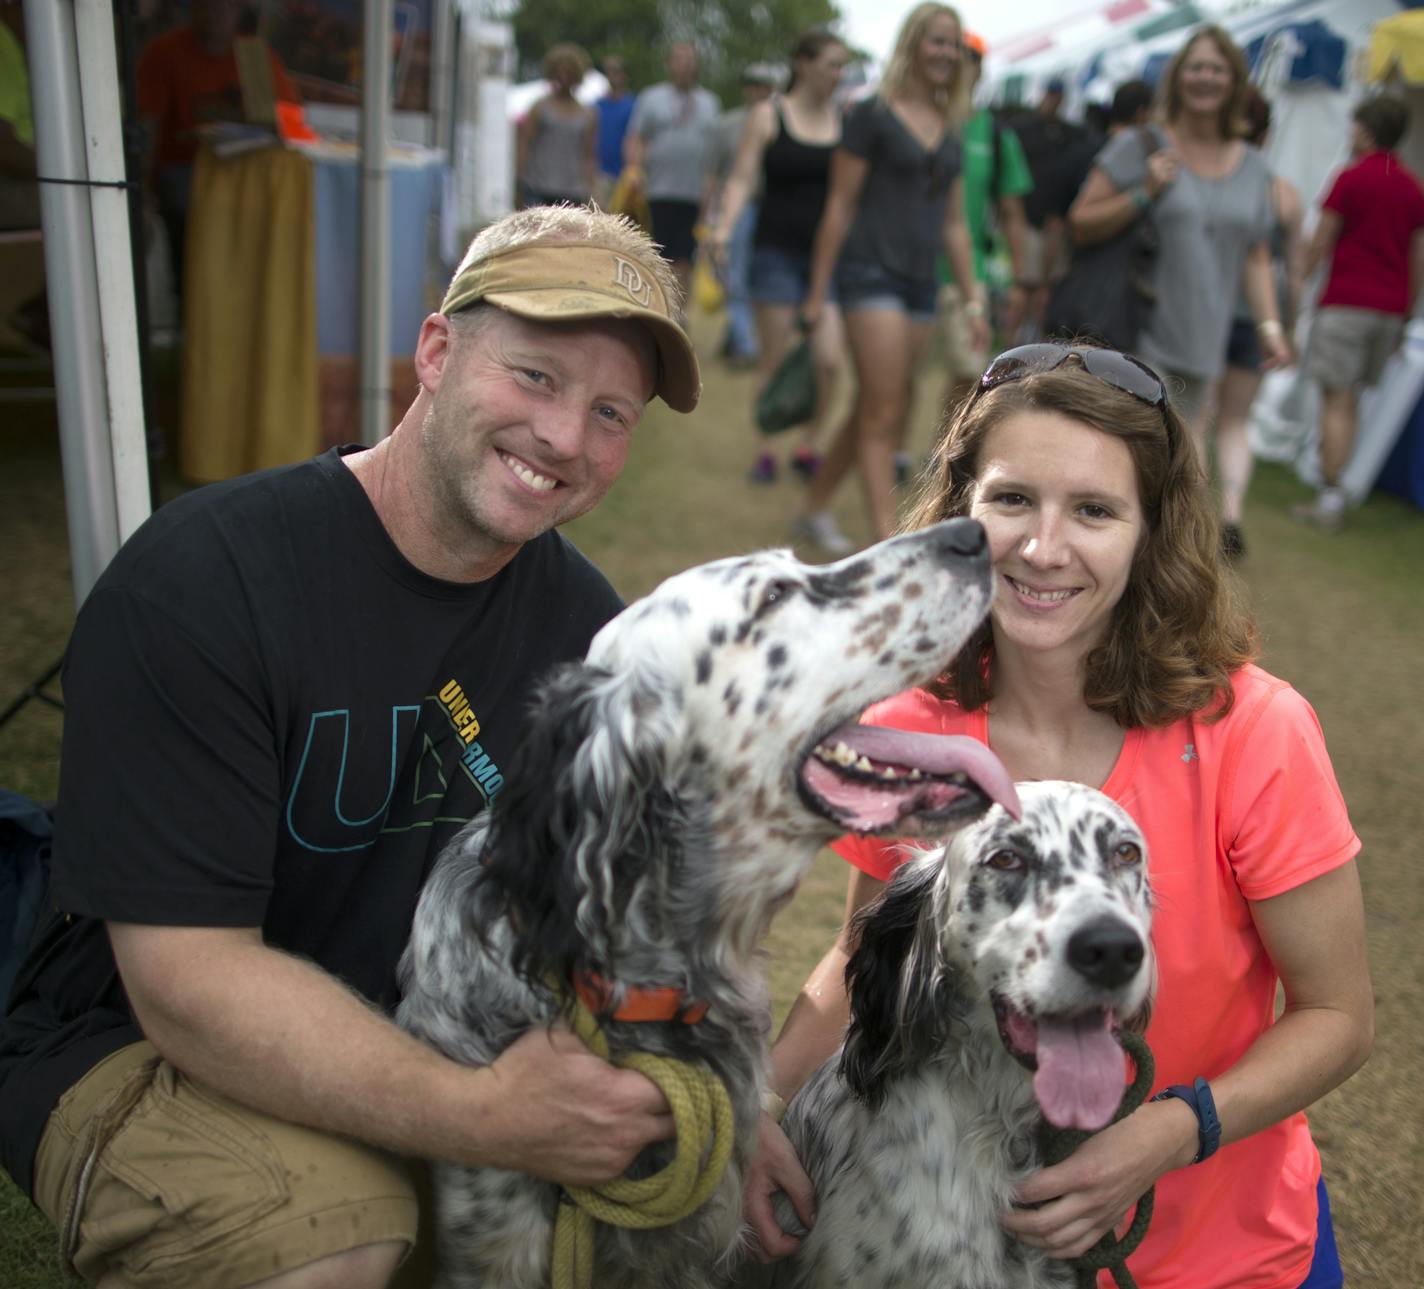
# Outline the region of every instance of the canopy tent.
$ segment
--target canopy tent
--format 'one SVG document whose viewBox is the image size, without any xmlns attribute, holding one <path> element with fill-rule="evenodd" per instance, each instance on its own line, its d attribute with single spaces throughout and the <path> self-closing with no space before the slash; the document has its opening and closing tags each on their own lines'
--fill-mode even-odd
<svg viewBox="0 0 1424 1289">
<path fill-rule="evenodd" d="M 114 9 L 110 0 L 24 0 L 41 188 L 44 245 L 75 601 L 80 604 L 112 556 L 148 513 L 147 446 L 138 370 L 138 340 L 129 252 Z M 389 197 L 390 33 L 395 29 L 392 0 L 360 0 L 363 21 L 362 86 L 385 86 L 385 94 L 361 93 L 362 229 L 360 335 L 363 440 L 371 441 L 387 432 L 385 330 L 390 290 L 387 239 Z M 472 122 L 487 115 L 504 128 L 502 76 L 498 104 L 484 104 L 479 92 L 484 76 L 477 56 L 482 0 L 432 0 L 435 37 L 432 59 L 433 130 L 442 147 L 451 143 L 457 170 L 474 171 Z M 465 74 L 457 96 L 450 93 L 455 60 Z M 457 13 L 464 22 L 459 50 L 450 43 Z M 451 121 L 445 110 L 457 97 L 461 108 Z"/>
<path fill-rule="evenodd" d="M 1424 85 L 1424 12 L 1412 10 L 1378 22 L 1375 26 L 1369 47 L 1368 78 L 1373 81 L 1384 81 L 1395 77 L 1410 85 Z"/>
</svg>

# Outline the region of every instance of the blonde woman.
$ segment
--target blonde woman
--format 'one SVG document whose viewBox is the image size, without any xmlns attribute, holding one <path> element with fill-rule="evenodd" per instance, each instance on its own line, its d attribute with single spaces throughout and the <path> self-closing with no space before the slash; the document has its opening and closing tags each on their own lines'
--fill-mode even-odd
<svg viewBox="0 0 1424 1289">
<path fill-rule="evenodd" d="M 578 101 L 574 94 L 592 64 L 588 54 L 577 44 L 565 43 L 553 45 L 544 56 L 542 70 L 551 87 L 549 93 L 537 100 L 520 124 L 517 135 L 516 173 L 520 184 L 521 204 L 526 206 L 587 203 L 594 185 L 597 137 L 597 112 Z"/>
<path fill-rule="evenodd" d="M 808 491 L 806 511 L 797 521 L 798 534 L 834 554 L 850 548 L 825 509 L 842 477 L 853 464 L 859 468 L 873 539 L 887 537 L 895 530 L 894 461 L 910 407 L 914 370 L 933 330 L 937 292 L 935 260 L 942 248 L 965 299 L 974 344 L 987 345 L 984 292 L 973 276 L 970 239 L 963 208 L 959 130 L 968 113 L 969 83 L 962 52 L 963 24 L 954 8 L 925 2 L 907 14 L 877 93 L 853 105 L 845 116 L 840 144 L 832 159 L 827 201 L 813 243 L 810 285 L 802 305 L 803 318 L 814 329 L 823 317 L 834 278 L 858 386 L 851 414 Z"/>
<path fill-rule="evenodd" d="M 1259 337 L 1264 371 L 1290 363 L 1291 353 L 1280 316 L 1269 240 L 1275 223 L 1270 174 L 1262 154 L 1243 140 L 1249 74 L 1241 51 L 1222 28 L 1207 25 L 1194 33 L 1167 66 L 1159 98 L 1160 127 L 1153 131 L 1160 146 L 1149 155 L 1139 131 L 1121 132 L 1099 155 L 1068 215 L 1075 242 L 1089 245 L 1117 234 L 1147 210 L 1159 237 L 1153 272 L 1157 302 L 1135 348 L 1138 353 L 1169 380 L 1175 406 L 1189 425 L 1204 466 L 1207 462 L 1208 391 L 1222 374 L 1236 303 L 1242 290 Z M 1217 463 L 1232 469 L 1229 459 Z"/>
<path fill-rule="evenodd" d="M 763 385 L 796 339 L 796 314 L 810 282 L 812 240 L 825 205 L 831 162 L 841 136 L 841 110 L 834 98 L 849 54 L 842 40 L 819 27 L 801 34 L 791 50 L 792 80 L 786 92 L 750 109 L 709 246 L 720 263 L 739 219 L 759 185 L 762 193 L 753 238 L 749 288 L 755 305 Z M 816 469 L 815 445 L 821 417 L 844 363 L 844 337 L 838 308 L 827 302 L 812 342 L 818 377 L 816 414 L 801 430 L 792 468 L 809 480 Z M 775 457 L 767 453 L 758 460 L 752 479 L 769 482 L 775 477 Z"/>
</svg>

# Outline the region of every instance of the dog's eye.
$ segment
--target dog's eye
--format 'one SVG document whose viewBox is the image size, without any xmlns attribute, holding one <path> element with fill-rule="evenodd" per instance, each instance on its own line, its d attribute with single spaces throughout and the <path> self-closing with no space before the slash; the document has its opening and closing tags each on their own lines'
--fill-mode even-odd
<svg viewBox="0 0 1424 1289">
<path fill-rule="evenodd" d="M 789 581 L 778 579 L 769 582 L 763 587 L 754 610 L 755 615 L 762 614 L 790 596 L 795 589 L 795 584 Z"/>
<path fill-rule="evenodd" d="M 991 855 L 986 862 L 989 867 L 1006 872 L 1017 871 L 1023 868 L 1025 862 L 1021 856 L 1012 850 L 1000 850 Z"/>
<path fill-rule="evenodd" d="M 1114 853 L 1114 859 L 1116 863 L 1129 867 L 1136 866 L 1141 863 L 1142 855 L 1139 847 L 1132 843 L 1124 842 L 1117 847 Z"/>
</svg>

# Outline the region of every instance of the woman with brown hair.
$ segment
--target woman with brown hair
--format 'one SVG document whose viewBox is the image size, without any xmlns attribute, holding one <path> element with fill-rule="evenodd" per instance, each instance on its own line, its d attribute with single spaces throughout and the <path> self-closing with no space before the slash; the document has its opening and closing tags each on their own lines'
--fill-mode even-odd
<svg viewBox="0 0 1424 1289">
<path fill-rule="evenodd" d="M 1074 241 L 1087 246 L 1119 234 L 1146 211 L 1157 233 L 1158 247 L 1151 275 L 1156 301 L 1135 349 L 1171 383 L 1174 402 L 1189 425 L 1204 466 L 1208 465 L 1209 390 L 1221 375 L 1236 304 L 1242 289 L 1259 337 L 1263 370 L 1287 365 L 1292 357 L 1279 312 L 1269 244 L 1275 218 L 1271 202 L 1271 176 L 1261 153 L 1243 140 L 1249 79 L 1244 56 L 1223 28 L 1209 26 L 1197 29 L 1169 63 L 1159 88 L 1159 126 L 1151 131 L 1159 148 L 1149 154 L 1140 131 L 1121 132 L 1099 155 L 1068 215 Z M 1218 474 L 1236 464 L 1218 459 Z M 1222 479 L 1228 492 L 1235 489 L 1235 480 Z"/>
<path fill-rule="evenodd" d="M 583 204 L 590 199 L 594 182 L 597 136 L 597 112 L 577 100 L 575 93 L 592 64 L 583 47 L 569 42 L 550 46 L 542 61 L 543 74 L 550 84 L 550 91 L 535 102 L 518 126 L 516 141 L 516 174 L 520 187 L 520 206 Z"/>
<path fill-rule="evenodd" d="M 935 258 L 943 249 L 963 294 L 977 344 L 987 342 L 984 293 L 973 274 L 970 239 L 963 206 L 959 131 L 968 113 L 969 80 L 962 54 L 963 25 L 956 11 L 940 3 L 921 3 L 907 15 L 876 93 L 856 103 L 846 114 L 839 146 L 832 157 L 828 193 L 813 244 L 809 287 L 801 306 L 802 317 L 813 332 L 825 313 L 833 278 L 858 387 L 849 417 L 808 490 L 806 506 L 796 525 L 798 535 L 835 554 L 851 548 L 826 509 L 837 486 L 853 465 L 859 468 L 873 539 L 886 537 L 895 529 L 894 463 L 910 408 L 915 368 L 933 331 L 938 290 Z"/>
<path fill-rule="evenodd" d="M 922 732 L 971 735 L 989 745 L 1017 780 L 1067 779 L 1100 788 L 1134 815 L 1148 841 L 1158 985 L 1148 1038 L 1162 1092 L 1057 1165 L 1027 1176 L 1001 1223 L 1010 1234 L 1059 1258 L 1075 1257 L 1120 1223 L 1149 1185 L 1157 1184 L 1153 1225 L 1128 1264 L 1142 1289 L 1317 1286 L 1334 1253 L 1318 1158 L 1302 1110 L 1358 1069 L 1371 1047 L 1372 1014 L 1354 836 L 1314 712 L 1300 694 L 1254 665 L 1253 631 L 1232 576 L 1217 559 L 1218 531 L 1197 457 L 1159 376 L 1135 358 L 1110 350 L 1037 343 L 1000 354 L 941 436 L 908 527 L 966 514 L 984 523 L 998 583 L 990 620 L 933 688 L 904 693 L 867 711 L 866 722 Z M 880 892 L 907 850 L 893 841 L 845 837 L 833 847 L 852 864 L 845 928 L 803 989 L 774 1048 L 772 1090 L 788 1100 L 836 1046 L 847 1017 L 844 974 L 854 935 L 850 916 Z M 767 1117 L 747 1211 L 769 1254 L 785 1251 L 781 1234 L 758 1219 L 768 1177 L 809 1212 L 814 1204 L 785 1139 Z M 1284 986 L 1285 1011 L 1274 1019 L 1277 984 Z"/>
</svg>

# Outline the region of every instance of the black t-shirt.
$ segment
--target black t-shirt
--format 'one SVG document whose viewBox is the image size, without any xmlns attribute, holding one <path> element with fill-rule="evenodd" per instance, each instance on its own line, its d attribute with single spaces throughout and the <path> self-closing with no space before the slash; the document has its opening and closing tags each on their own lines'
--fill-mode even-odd
<svg viewBox="0 0 1424 1289">
<path fill-rule="evenodd" d="M 854 104 L 844 118 L 841 147 L 868 164 L 854 219 L 841 253 L 841 261 L 871 264 L 905 281 L 932 284 L 936 281 L 936 260 L 944 245 L 943 232 L 950 191 L 963 166 L 958 132 L 945 127 L 934 149 L 927 149 L 908 128 L 889 103 L 873 95 Z"/>
<path fill-rule="evenodd" d="M 1028 112 L 1013 120 L 1012 124 L 1022 146 L 1033 180 L 1033 189 L 1024 196 L 1025 217 L 1032 226 L 1040 229 L 1050 215 L 1062 213 L 1063 194 L 1072 185 L 1072 192 L 1067 201 L 1070 206 L 1077 189 L 1071 177 L 1079 171 L 1086 130 L 1056 117 L 1049 118 L 1037 112 Z"/>
<path fill-rule="evenodd" d="M 84 603 L 71 641 L 64 676 L 66 711 L 49 914 L 17 980 L 0 1038 L 0 1161 L 26 1190 L 40 1134 L 57 1097 L 106 1054 L 140 1037 L 118 979 L 103 922 L 262 928 L 267 943 L 311 959 L 388 1011 L 397 1001 L 395 971 L 422 883 L 441 846 L 500 790 L 535 681 L 555 662 L 582 657 L 593 635 L 621 606 L 608 581 L 556 532 L 534 540 L 491 580 L 469 585 L 437 581 L 409 565 L 390 540 L 358 482 L 333 451 L 314 460 L 205 488 L 162 508 L 125 545 Z"/>
</svg>

